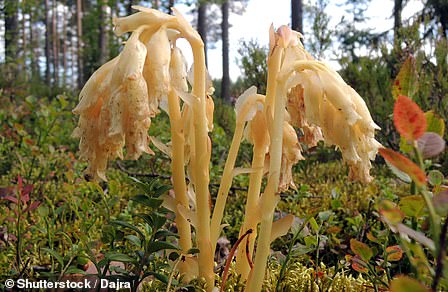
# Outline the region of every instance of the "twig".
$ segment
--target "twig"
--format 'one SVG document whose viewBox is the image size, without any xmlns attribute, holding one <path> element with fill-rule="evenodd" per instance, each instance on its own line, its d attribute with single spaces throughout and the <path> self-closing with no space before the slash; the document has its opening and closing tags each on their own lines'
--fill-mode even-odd
<svg viewBox="0 0 448 292">
<path fill-rule="evenodd" d="M 448 217 L 447 217 L 441 231 L 440 237 L 440 241 L 439 252 L 437 256 L 436 269 L 435 276 L 433 281 L 432 288 L 433 291 L 437 291 L 437 287 L 443 274 L 443 261 L 445 257 L 446 247 L 447 242 L 446 240 L 448 229 Z"/>
<path fill-rule="evenodd" d="M 246 243 L 246 255 L 248 263 L 249 263 L 250 269 L 252 269 L 254 265 L 253 266 L 253 262 L 250 254 L 249 243 L 250 241 L 249 240 L 250 234 L 247 238 Z"/>
<path fill-rule="evenodd" d="M 229 269 L 235 252 L 237 248 L 241 242 L 245 237 L 250 235 L 253 231 L 252 229 L 249 229 L 239 238 L 233 246 L 226 260 L 226 264 L 223 272 L 221 288 L 220 287 L 220 292 L 224 291 Z"/>
</svg>

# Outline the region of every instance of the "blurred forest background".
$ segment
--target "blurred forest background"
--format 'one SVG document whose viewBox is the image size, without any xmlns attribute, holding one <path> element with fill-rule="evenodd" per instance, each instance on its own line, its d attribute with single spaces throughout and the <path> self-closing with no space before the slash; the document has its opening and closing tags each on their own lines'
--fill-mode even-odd
<svg viewBox="0 0 448 292">
<path fill-rule="evenodd" d="M 237 62 L 242 74 L 233 82 L 229 75 L 229 26 L 229 15 L 233 13 L 243 15 L 249 0 L 158 0 L 148 1 L 126 0 L 28 0 L 9 1 L 1 0 L 1 27 L 0 36 L 4 41 L 0 67 L 0 87 L 6 96 L 24 96 L 30 93 L 37 96 L 53 97 L 60 93 L 76 94 L 90 76 L 98 67 L 118 54 L 125 38 L 116 37 L 113 33 L 112 18 L 133 13 L 132 5 L 143 5 L 169 13 L 174 5 L 184 5 L 190 9 L 190 18 L 204 40 L 207 48 L 222 40 L 222 78 L 214 80 L 216 91 L 214 96 L 230 104 L 245 89 L 252 85 L 257 86 L 262 93 L 265 89 L 267 45 L 248 39 L 231 46 L 238 46 Z M 405 59 L 410 55 L 414 56 L 414 68 L 418 75 L 418 87 L 414 98 L 424 110 L 433 110 L 446 120 L 448 113 L 448 67 L 447 62 L 448 0 L 423 0 L 422 8 L 409 18 L 403 20 L 402 12 L 406 5 L 412 5 L 414 0 L 393 0 L 393 11 L 384 11 L 393 21 L 393 29 L 375 34 L 368 28 L 360 29 L 367 20 L 365 13 L 376 2 L 369 0 L 345 0 L 340 2 L 347 12 L 336 28 L 329 25 L 331 17 L 328 12 L 329 0 L 317 0 L 313 1 L 291 0 L 291 19 L 284 19 L 296 30 L 309 32 L 304 35 L 304 45 L 317 59 L 327 56 L 329 51 L 338 51 L 334 55 L 340 66 L 340 73 L 346 81 L 360 93 L 366 101 L 374 119 L 383 129 L 380 133 L 379 141 L 392 148 L 398 137 L 392 128 L 390 115 L 393 103 L 390 92 L 393 81 Z"/>
</svg>

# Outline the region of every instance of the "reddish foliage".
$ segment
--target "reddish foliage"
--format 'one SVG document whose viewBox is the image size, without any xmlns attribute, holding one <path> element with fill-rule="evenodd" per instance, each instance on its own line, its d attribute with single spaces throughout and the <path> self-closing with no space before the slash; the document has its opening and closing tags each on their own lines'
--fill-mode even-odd
<svg viewBox="0 0 448 292">
<path fill-rule="evenodd" d="M 426 176 L 423 170 L 422 170 L 414 163 L 406 157 L 401 154 L 394 151 L 390 149 L 384 148 L 380 148 L 379 151 L 380 155 L 387 161 L 401 171 L 409 175 L 414 182 L 418 185 L 424 185 L 426 182 Z"/>
<path fill-rule="evenodd" d="M 393 114 L 395 126 L 401 136 L 410 141 L 415 140 L 419 138 L 426 132 L 427 126 L 426 118 L 424 113 L 417 104 L 407 97 L 400 95 L 395 103 L 394 108 L 394 114 Z"/>
</svg>

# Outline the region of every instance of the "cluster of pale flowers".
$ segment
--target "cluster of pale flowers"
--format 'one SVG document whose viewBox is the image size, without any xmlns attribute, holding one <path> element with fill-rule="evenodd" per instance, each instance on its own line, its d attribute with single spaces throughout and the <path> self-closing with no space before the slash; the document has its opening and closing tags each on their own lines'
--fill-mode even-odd
<svg viewBox="0 0 448 292">
<path fill-rule="evenodd" d="M 176 41 L 179 36 L 179 32 L 168 27 L 170 23 L 186 21 L 180 15 L 174 16 L 166 15 L 157 11 L 138 6 L 132 7 L 140 11 L 130 16 L 114 19 L 115 31 L 118 36 L 131 30 L 131 34 L 122 51 L 118 56 L 101 66 L 89 79 L 81 91 L 79 96 L 80 102 L 73 111 L 80 116 L 78 125 L 73 133 L 73 137 L 80 138 L 80 156 L 89 162 L 85 175 L 91 179 L 99 179 L 106 180 L 105 172 L 107 168 L 108 161 L 117 158 L 124 159 L 123 148 L 126 147 L 126 158 L 136 160 L 144 153 L 154 154 L 149 147 L 150 141 L 168 155 L 170 151 L 154 137 L 149 137 L 148 132 L 152 119 L 160 112 L 159 107 L 168 112 L 167 95 L 172 90 L 185 101 L 185 107 L 191 106 L 193 97 L 188 91 L 188 84 L 193 85 L 193 69 L 187 73 L 186 63 L 181 51 L 176 45 Z M 213 101 L 208 94 L 207 99 L 207 118 L 210 131 L 213 124 Z M 185 109 L 183 118 L 187 120 L 191 115 L 191 110 Z M 191 131 L 190 127 L 186 127 L 187 142 L 191 140 Z M 213 93 L 211 81 L 207 79 L 208 93 Z"/>
</svg>

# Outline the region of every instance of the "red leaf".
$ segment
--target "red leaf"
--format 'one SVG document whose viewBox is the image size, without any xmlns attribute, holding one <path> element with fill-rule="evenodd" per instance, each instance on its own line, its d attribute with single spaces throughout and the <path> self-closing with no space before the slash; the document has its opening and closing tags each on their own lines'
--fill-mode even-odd
<svg viewBox="0 0 448 292">
<path fill-rule="evenodd" d="M 355 271 L 363 273 L 368 273 L 368 269 L 364 266 L 361 265 L 361 264 L 354 262 L 352 263 L 352 267 Z"/>
<path fill-rule="evenodd" d="M 387 161 L 401 171 L 409 175 L 416 184 L 420 186 L 426 184 L 426 176 L 423 170 L 422 170 L 414 163 L 406 157 L 390 149 L 384 148 L 380 148 L 379 151 L 380 155 Z"/>
<path fill-rule="evenodd" d="M 9 196 L 5 196 L 4 199 L 14 203 L 16 204 L 18 203 L 18 199 L 14 197 L 7 195 Z"/>
<path fill-rule="evenodd" d="M 395 126 L 401 136 L 408 140 L 416 140 L 424 134 L 427 128 L 427 123 L 426 118 L 424 113 L 417 104 L 407 97 L 400 95 L 395 103 L 394 108 L 394 114 L 393 114 Z"/>
<path fill-rule="evenodd" d="M 403 252 L 401 248 L 397 245 L 393 246 L 390 246 L 386 248 L 387 256 L 387 261 L 398 261 L 402 258 L 403 254 Z"/>
</svg>

